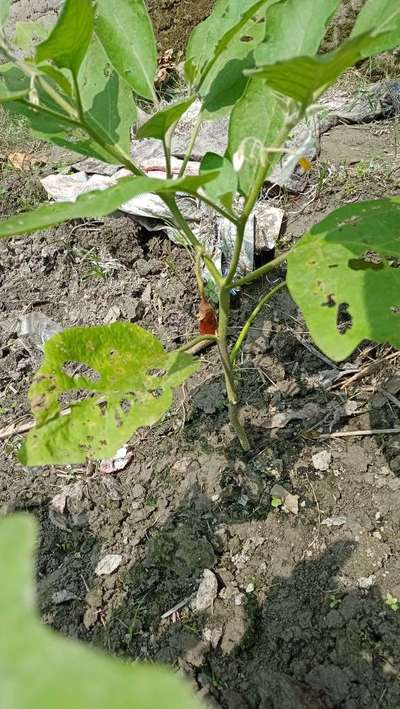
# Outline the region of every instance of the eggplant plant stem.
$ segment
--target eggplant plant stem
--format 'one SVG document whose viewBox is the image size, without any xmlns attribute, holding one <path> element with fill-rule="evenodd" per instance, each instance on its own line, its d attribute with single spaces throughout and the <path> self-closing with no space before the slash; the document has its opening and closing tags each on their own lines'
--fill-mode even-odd
<svg viewBox="0 0 400 709">
<path fill-rule="evenodd" d="M 282 282 L 273 288 L 261 298 L 257 305 L 254 309 L 241 330 L 234 346 L 231 351 L 230 356 L 231 362 L 234 363 L 245 340 L 252 324 L 264 307 L 275 295 L 279 291 L 286 286 L 286 282 Z"/>
<path fill-rule="evenodd" d="M 230 314 L 230 293 L 228 287 L 224 286 L 220 289 L 219 306 L 219 322 L 217 342 L 221 361 L 223 367 L 228 401 L 229 417 L 231 425 L 238 438 L 242 448 L 246 451 L 250 450 L 250 444 L 246 432 L 241 423 L 239 415 L 239 407 L 233 368 L 228 349 L 227 342 L 228 327 Z"/>
</svg>

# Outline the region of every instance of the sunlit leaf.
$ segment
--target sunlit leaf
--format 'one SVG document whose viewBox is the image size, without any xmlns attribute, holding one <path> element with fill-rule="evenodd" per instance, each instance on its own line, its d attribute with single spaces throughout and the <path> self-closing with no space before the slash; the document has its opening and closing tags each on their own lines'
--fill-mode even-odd
<svg viewBox="0 0 400 709">
<path fill-rule="evenodd" d="M 399 234 L 400 212 L 400 197 L 348 205 L 335 211 L 304 236 L 288 257 L 288 285 L 290 292 L 302 311 L 311 334 L 315 342 L 325 354 L 337 361 L 344 359 L 365 339 L 386 343 L 400 348 L 400 238 Z"/>
<path fill-rule="evenodd" d="M 191 355 L 177 351 L 166 353 L 156 336 L 131 323 L 116 323 L 112 325 L 87 328 L 73 328 L 57 334 L 46 343 L 44 362 L 35 377 L 29 393 L 32 409 L 37 425 L 28 435 L 20 451 L 20 458 L 26 465 L 62 464 L 83 462 L 88 459 L 111 458 L 132 435 L 137 428 L 154 424 L 169 408 L 172 402 L 173 388 L 179 385 L 198 368 L 199 364 Z M 60 398 L 72 397 L 70 413 L 62 415 L 60 409 Z M 76 403 L 74 393 L 79 395 L 82 400 Z"/>
<path fill-rule="evenodd" d="M 48 38 L 37 47 L 36 56 L 37 62 L 52 60 L 58 67 L 70 69 L 76 75 L 87 51 L 93 33 L 94 23 L 94 12 L 92 0 L 65 0 L 63 7 L 58 20 Z"/>
<path fill-rule="evenodd" d="M 147 121 L 139 127 L 136 134 L 138 138 L 150 138 L 163 139 L 170 128 L 179 120 L 192 104 L 195 99 L 195 95 L 178 103 L 172 104 L 156 113 Z"/>
<path fill-rule="evenodd" d="M 210 199 L 215 203 L 220 203 L 231 208 L 234 194 L 237 192 L 238 184 L 238 180 L 237 175 L 228 159 L 211 152 L 204 155 L 200 167 L 200 174 L 206 173 L 211 170 L 219 170 L 219 176 L 204 186 L 203 190 Z"/>
<path fill-rule="evenodd" d="M 324 55 L 299 57 L 249 70 L 249 75 L 262 77 L 272 89 L 293 99 L 304 106 L 310 105 L 347 69 L 352 66 L 364 56 L 365 52 L 371 48 L 376 40 L 374 34 L 367 33 L 343 43 L 339 49 Z"/>
<path fill-rule="evenodd" d="M 89 647 L 56 634 L 40 621 L 36 609 L 34 556 L 37 552 L 39 542 L 38 525 L 32 516 L 17 514 L 0 521 L 0 555 L 2 566 L 2 576 L 8 582 L 0 584 L 0 682 L 1 690 L 0 709 L 117 709 L 200 709 L 200 705 L 182 679 L 178 678 L 173 672 L 150 663 L 144 664 L 119 661 Z"/>
<path fill-rule="evenodd" d="M 130 132 L 137 115 L 136 107 L 133 100 L 132 89 L 113 68 L 98 38 L 94 36 L 83 63 L 79 75 L 79 84 L 82 104 L 86 118 L 96 131 L 99 125 L 107 135 L 110 141 L 124 150 L 126 154 L 130 155 Z"/>
<path fill-rule="evenodd" d="M 327 24 L 342 0 L 302 0 L 301 4 L 296 0 L 274 3 L 267 8 L 265 40 L 254 50 L 256 63 L 269 64 L 292 57 L 316 53 L 325 34 Z M 261 161 L 265 160 L 265 147 L 272 145 L 276 138 L 284 118 L 281 104 L 262 78 L 254 76 L 249 81 L 242 97 L 235 106 L 232 112 L 229 129 L 228 154 L 231 160 L 238 149 L 243 147 L 246 158 L 239 173 L 240 188 L 246 195 L 253 184 L 256 173 Z M 274 162 L 270 154 L 271 170 Z M 279 159 L 279 154 L 275 153 L 275 161 Z"/>
<path fill-rule="evenodd" d="M 217 172 L 207 172 L 206 174 L 195 176 L 188 176 L 174 180 L 163 180 L 145 177 L 124 177 L 114 186 L 102 191 L 97 190 L 83 194 L 74 202 L 64 202 L 53 204 L 46 204 L 31 212 L 23 212 L 7 219 L 0 220 L 0 238 L 21 234 L 27 234 L 51 227 L 70 219 L 100 217 L 112 213 L 123 204 L 139 194 L 150 193 L 163 195 L 174 193 L 178 191 L 196 195 L 199 188 L 217 177 Z"/>
<path fill-rule="evenodd" d="M 5 24 L 8 18 L 10 10 L 11 4 L 11 0 L 0 0 L 0 27 Z"/>
<path fill-rule="evenodd" d="M 154 88 L 154 82 L 157 65 L 157 52 L 153 28 L 144 0 L 97 0 L 96 32 L 101 41 L 112 64 L 124 80 L 128 82 L 137 94 L 148 99 L 153 99 L 155 95 Z"/>
<path fill-rule="evenodd" d="M 13 40 L 13 44 L 27 54 L 32 54 L 35 47 L 35 40 L 44 40 L 48 34 L 48 29 L 41 22 L 31 22 L 21 21 L 16 23 L 15 32 Z"/>
<path fill-rule="evenodd" d="M 399 0 L 368 0 L 360 11 L 350 36 L 354 37 L 379 27 L 381 32 L 384 31 L 388 33 L 377 37 L 371 45 L 362 50 L 362 55 L 365 57 L 392 49 L 400 46 L 400 9 Z"/>
<path fill-rule="evenodd" d="M 214 51 L 204 68 L 200 79 L 199 94 L 203 100 L 202 115 L 204 120 L 214 119 L 230 111 L 242 94 L 247 83 L 247 78 L 243 75 L 244 70 L 255 66 L 254 50 L 264 38 L 266 29 L 266 9 L 278 0 L 259 0 L 254 2 L 246 10 L 246 2 L 241 9 L 241 13 L 237 22 L 220 37 Z"/>
</svg>

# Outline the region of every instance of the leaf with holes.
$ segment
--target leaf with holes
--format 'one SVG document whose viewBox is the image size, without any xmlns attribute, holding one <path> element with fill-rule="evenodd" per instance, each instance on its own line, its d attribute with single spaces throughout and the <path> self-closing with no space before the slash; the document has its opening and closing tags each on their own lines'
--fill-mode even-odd
<svg viewBox="0 0 400 709">
<path fill-rule="evenodd" d="M 157 51 L 153 28 L 144 0 L 97 0 L 96 32 L 113 66 L 136 93 L 143 97 L 155 101 L 154 81 L 157 65 Z"/>
<path fill-rule="evenodd" d="M 345 359 L 365 339 L 400 347 L 400 198 L 364 202 L 338 209 L 304 235 L 298 244 L 288 255 L 288 270 L 287 283 L 291 294 L 301 309 L 313 339 L 323 352 L 336 361 Z"/>
<path fill-rule="evenodd" d="M 266 7 L 277 0 L 260 0 L 247 7 L 240 7 L 240 16 L 237 22 L 222 35 L 217 44 L 215 50 L 204 69 L 199 90 L 200 97 L 203 99 L 202 112 L 203 119 L 208 120 L 214 119 L 229 112 L 243 93 L 248 80 L 243 71 L 255 66 L 254 51 L 263 39 L 265 35 L 266 19 Z"/>
<path fill-rule="evenodd" d="M 74 328 L 55 335 L 45 346 L 45 359 L 34 379 L 29 395 L 37 427 L 29 433 L 20 451 L 20 458 L 24 464 L 32 466 L 83 462 L 88 459 L 111 458 L 132 435 L 137 428 L 154 424 L 169 408 L 172 402 L 173 390 L 198 369 L 199 363 L 190 355 L 177 351 L 167 353 L 157 338 L 137 325 L 129 323 L 116 323 L 112 325 L 86 328 Z M 71 408 L 67 414 L 60 408 L 68 404 Z"/>
<path fill-rule="evenodd" d="M 259 166 L 265 159 L 265 148 L 274 144 L 285 120 L 284 110 L 274 91 L 268 87 L 264 79 L 256 75 L 250 78 L 242 97 L 233 108 L 229 129 L 228 154 L 232 160 L 235 152 L 240 151 L 244 154 L 245 158 L 239 173 L 240 190 L 246 195 L 252 187 Z M 315 54 L 326 31 L 326 26 L 341 0 L 302 0 L 300 8 L 299 0 L 287 0 L 283 2 L 273 3 L 267 8 L 266 19 L 266 32 L 265 39 L 254 51 L 256 65 L 272 64 L 292 57 Z M 279 153 L 269 154 L 270 169 L 279 159 Z"/>
<path fill-rule="evenodd" d="M 130 663 L 110 657 L 100 651 L 56 633 L 40 620 L 36 607 L 34 588 L 36 575 L 33 560 L 39 547 L 39 526 L 33 516 L 19 514 L 10 516 L 0 521 L 0 552 L 3 582 L 0 586 L 0 684 L 1 688 L 0 709 L 111 709 L 199 709 L 203 706 L 191 691 L 189 686 L 170 669 L 150 663 Z"/>
<path fill-rule="evenodd" d="M 130 133 L 132 125 L 136 118 L 137 113 L 131 88 L 112 67 L 104 50 L 97 36 L 93 36 L 92 40 L 81 68 L 79 75 L 79 84 L 82 106 L 86 119 L 91 125 L 94 132 L 100 127 L 105 133 L 110 144 L 119 146 L 129 157 L 130 153 Z"/>
</svg>

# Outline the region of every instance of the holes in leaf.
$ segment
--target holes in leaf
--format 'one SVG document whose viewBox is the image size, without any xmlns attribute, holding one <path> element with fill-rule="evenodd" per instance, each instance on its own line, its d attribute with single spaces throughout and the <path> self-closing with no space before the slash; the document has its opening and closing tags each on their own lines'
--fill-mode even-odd
<svg viewBox="0 0 400 709">
<path fill-rule="evenodd" d="M 326 307 L 331 308 L 335 306 L 336 304 L 333 294 L 329 294 L 327 297 L 326 302 L 322 303 L 322 307 Z"/>
<path fill-rule="evenodd" d="M 127 415 L 130 412 L 131 408 L 131 401 L 128 400 L 128 399 L 124 399 L 120 401 L 120 405 L 123 412 L 123 413 Z"/>
<path fill-rule="evenodd" d="M 400 305 L 395 305 L 397 306 L 392 306 L 390 309 L 392 313 L 396 315 L 400 315 Z"/>
<path fill-rule="evenodd" d="M 245 35 L 240 38 L 240 41 L 244 43 L 248 43 L 252 41 L 253 41 L 254 37 L 249 35 Z"/>
<path fill-rule="evenodd" d="M 166 370 L 153 368 L 154 369 L 151 369 L 147 370 L 147 375 L 155 377 L 162 377 L 166 375 L 167 374 Z"/>
<path fill-rule="evenodd" d="M 383 269 L 385 266 L 383 259 L 375 252 L 367 251 L 361 258 L 357 259 L 350 259 L 348 263 L 349 267 L 353 270 L 359 271 L 360 270 L 372 270 L 377 271 Z"/>
<path fill-rule="evenodd" d="M 65 373 L 72 378 L 77 379 L 82 377 L 93 383 L 100 381 L 100 376 L 98 372 L 84 363 L 75 361 L 71 361 L 69 360 L 64 363 L 62 368 Z"/>
<path fill-rule="evenodd" d="M 349 303 L 341 303 L 338 307 L 336 322 L 338 332 L 343 335 L 352 327 L 353 321 L 351 314 L 349 312 Z"/>
<path fill-rule="evenodd" d="M 259 16 L 261 17 L 254 16 L 250 19 L 254 22 L 258 24 L 261 24 L 265 22 L 266 20 L 265 16 Z"/>
<path fill-rule="evenodd" d="M 152 396 L 155 398 L 160 398 L 162 394 L 162 390 L 160 389 L 155 389 L 151 391 Z"/>
<path fill-rule="evenodd" d="M 107 407 L 108 405 L 106 401 L 101 401 L 97 403 L 97 405 L 100 411 L 100 415 L 105 416 L 107 411 Z"/>
</svg>

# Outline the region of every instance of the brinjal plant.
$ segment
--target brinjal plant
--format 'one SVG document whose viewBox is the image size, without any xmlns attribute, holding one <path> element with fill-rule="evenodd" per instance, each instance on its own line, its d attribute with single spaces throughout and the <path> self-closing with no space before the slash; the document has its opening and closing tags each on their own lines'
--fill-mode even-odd
<svg viewBox="0 0 400 709">
<path fill-rule="evenodd" d="M 74 640 L 64 638 L 43 625 L 37 614 L 34 587 L 34 563 L 33 558 L 37 544 L 37 525 L 32 517 L 24 514 L 14 514 L 0 521 L 0 556 L 4 578 L 8 581 L 0 585 L 0 709 L 94 709 L 160 709 L 201 709 L 201 705 L 184 682 L 171 671 L 155 664 L 135 663 L 130 664 L 107 656 Z"/>
<path fill-rule="evenodd" d="M 200 334 L 196 341 L 215 341 L 224 372 L 231 424 L 244 450 L 251 447 L 240 417 L 234 364 L 254 318 L 281 287 L 286 285 L 301 310 L 316 345 L 336 362 L 345 358 L 365 339 L 400 347 L 400 197 L 343 206 L 314 227 L 289 250 L 245 276 L 237 272 L 246 226 L 263 186 L 277 163 L 288 153 L 288 139 L 300 120 L 311 120 L 321 96 L 344 71 L 363 59 L 400 45 L 400 11 L 398 0 L 366 0 L 349 37 L 336 50 L 323 54 L 319 50 L 329 23 L 342 0 L 217 0 L 211 15 L 194 30 L 187 45 L 185 64 L 186 92 L 182 100 L 161 109 L 154 83 L 157 65 L 156 42 L 144 0 L 66 0 L 57 23 L 50 32 L 36 27 L 17 32 L 13 43 L 4 32 L 9 0 L 0 0 L 2 29 L 0 47 L 5 62 L 0 67 L 0 99 L 8 112 L 25 116 L 36 137 L 125 168 L 131 173 L 109 189 L 84 194 L 73 203 L 48 204 L 0 222 L 0 237 L 34 233 L 69 219 L 96 218 L 112 213 L 132 197 L 148 192 L 159 196 L 169 210 L 170 219 L 193 255 L 201 304 Z M 174 352 L 165 352 L 156 337 L 133 324 L 118 323 L 111 326 L 72 329 L 58 334 L 46 345 L 44 361 L 29 392 L 36 423 L 19 453 L 24 464 L 70 463 L 109 456 L 140 426 L 152 424 L 169 409 L 174 390 L 201 365 L 188 351 L 193 341 Z M 222 273 L 179 209 L 177 193 L 194 196 L 230 222 L 237 236 L 228 269 Z M 234 342 L 229 331 L 232 290 L 242 288 L 287 262 L 287 281 L 264 294 Z M 136 120 L 138 102 L 151 107 L 152 115 L 137 131 L 137 137 L 159 139 L 165 154 L 165 179 L 148 178 L 131 153 L 130 129 Z M 187 175 L 187 165 L 202 123 L 229 115 L 226 154 L 205 154 L 196 175 Z M 176 127 L 195 98 L 202 104 L 179 175 L 171 170 L 171 138 Z M 204 269 L 218 296 L 218 309 L 215 313 L 205 294 L 203 280 Z M 62 412 L 60 401 L 66 393 L 76 398 L 68 410 Z M 347 313 L 347 328 L 340 327 L 342 312 Z M 36 35 L 41 41 L 35 46 L 30 40 Z M 80 365 L 71 374 L 70 362 Z"/>
</svg>

